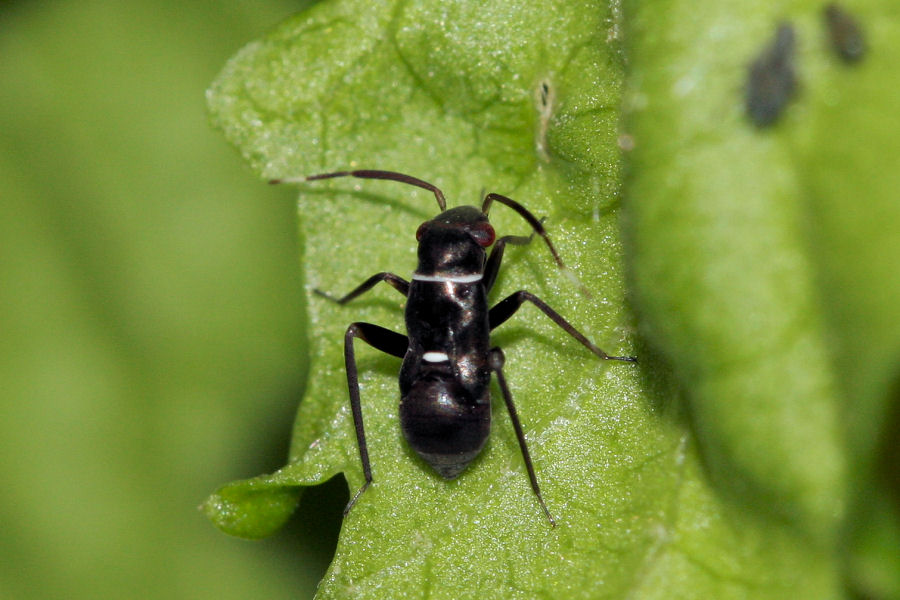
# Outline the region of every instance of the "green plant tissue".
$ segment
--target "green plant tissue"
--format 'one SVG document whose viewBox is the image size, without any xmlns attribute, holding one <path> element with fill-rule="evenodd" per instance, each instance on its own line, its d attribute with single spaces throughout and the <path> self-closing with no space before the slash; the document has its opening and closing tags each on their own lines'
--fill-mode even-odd
<svg viewBox="0 0 900 600">
<path fill-rule="evenodd" d="M 280 178 L 356 168 L 398 170 L 439 185 L 452 205 L 477 204 L 486 190 L 513 197 L 541 217 L 564 260 L 590 293 L 560 274 L 544 244 L 508 248 L 493 301 L 525 288 L 545 300 L 611 355 L 638 355 L 640 365 L 600 361 L 528 304 L 495 333 L 547 505 L 559 524 L 551 529 L 534 496 L 508 415 L 494 387 L 493 434 L 483 454 L 457 479 L 445 482 L 406 447 L 397 422 L 399 361 L 356 343 L 363 411 L 374 481 L 344 521 L 335 558 L 317 593 L 320 598 L 840 598 L 848 581 L 861 588 L 878 578 L 847 577 L 846 520 L 860 489 L 877 483 L 872 466 L 897 358 L 898 233 L 868 230 L 900 215 L 893 196 L 899 174 L 875 167 L 882 151 L 898 157 L 897 86 L 887 92 L 876 84 L 897 47 L 896 20 L 871 28 L 872 57 L 853 69 L 834 61 L 817 42 L 818 5 L 798 2 L 789 9 L 733 3 L 467 2 L 364 2 L 318 2 L 233 57 L 208 93 L 212 119 L 263 178 Z M 363 482 L 343 363 L 343 335 L 349 323 L 363 320 L 403 332 L 403 297 L 385 285 L 342 307 L 309 293 L 311 379 L 296 420 L 289 464 L 276 473 L 228 485 L 206 502 L 205 511 L 225 532 L 259 538 L 280 526 L 295 508 L 299 489 L 344 473 L 353 492 Z M 380 270 L 408 277 L 416 263 L 416 227 L 438 212 L 432 194 L 399 183 L 345 178 L 301 185 L 298 202 L 303 268 L 309 286 L 340 296 Z M 803 90 L 769 131 L 754 128 L 743 113 L 742 92 L 748 64 L 784 17 L 797 19 Z M 528 235 L 529 226 L 511 211 L 496 205 L 490 215 L 499 235 Z M 861 134 L 879 142 L 879 153 L 854 138 Z M 873 572 L 885 563 L 876 547 Z M 842 368 L 858 369 L 851 382 Z"/>
</svg>

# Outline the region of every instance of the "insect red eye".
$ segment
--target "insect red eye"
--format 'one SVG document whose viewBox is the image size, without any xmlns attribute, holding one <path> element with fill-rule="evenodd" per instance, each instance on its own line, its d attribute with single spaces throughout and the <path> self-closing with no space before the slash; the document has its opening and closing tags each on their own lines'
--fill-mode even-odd
<svg viewBox="0 0 900 600">
<path fill-rule="evenodd" d="M 486 248 L 493 244 L 495 237 L 495 232 L 492 226 L 488 223 L 481 223 L 473 227 L 470 232 L 471 234 L 479 245 Z"/>
</svg>

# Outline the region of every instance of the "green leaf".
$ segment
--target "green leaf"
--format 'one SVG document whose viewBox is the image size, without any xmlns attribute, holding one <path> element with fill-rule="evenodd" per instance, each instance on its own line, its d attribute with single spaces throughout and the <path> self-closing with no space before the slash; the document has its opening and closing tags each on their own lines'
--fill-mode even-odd
<svg viewBox="0 0 900 600">
<path fill-rule="evenodd" d="M 692 420 L 714 475 L 727 481 L 723 488 L 734 490 L 738 500 L 748 492 L 766 492 L 772 501 L 762 505 L 798 522 L 809 534 L 833 536 L 842 511 L 844 468 L 839 428 L 838 405 L 809 258 L 802 233 L 801 193 L 785 132 L 761 132 L 750 126 L 737 95 L 746 74 L 741 58 L 755 55 L 755 47 L 711 40 L 702 51 L 716 57 L 702 64 L 713 73 L 702 77 L 691 71 L 690 59 L 699 48 L 668 56 L 675 68 L 657 69 L 651 58 L 674 44 L 667 38 L 642 35 L 640 11 L 634 23 L 632 56 L 647 69 L 634 68 L 636 85 L 629 130 L 634 138 L 632 195 L 636 200 L 628 205 L 632 236 L 635 282 L 650 337 L 664 348 L 691 392 Z M 772 27 L 762 20 L 756 36 L 757 45 L 768 45 Z M 670 3 L 671 18 L 678 20 L 681 3 Z M 709 18 L 727 18 L 727 11 L 712 9 Z M 730 119 L 713 118 L 717 108 Z M 695 36 L 709 25 L 695 26 Z M 691 37 L 684 27 L 677 35 Z M 692 138 L 679 134 L 689 128 Z M 759 500 L 751 494 L 748 505 Z"/>
<path fill-rule="evenodd" d="M 611 354 L 639 354 L 641 365 L 601 363 L 532 307 L 525 307 L 493 337 L 508 355 L 506 369 L 547 503 L 560 525 L 551 529 L 532 494 L 512 427 L 501 403 L 495 402 L 492 438 L 483 453 L 458 480 L 443 481 L 402 440 L 397 417 L 399 361 L 357 344 L 363 410 L 374 481 L 348 516 L 319 597 L 412 598 L 783 597 L 838 598 L 841 566 L 836 559 L 848 489 L 841 388 L 828 342 L 831 322 L 818 297 L 817 268 L 803 232 L 804 196 L 795 157 L 815 144 L 750 128 L 740 112 L 741 78 L 758 45 L 767 41 L 774 18 L 761 18 L 747 29 L 724 7 L 672 3 L 629 7 L 631 139 L 617 132 L 624 76 L 621 7 L 592 2 L 536 3 L 382 3 L 343 1 L 317 4 L 233 57 L 208 94 L 214 122 L 263 177 L 283 177 L 354 168 L 393 169 L 426 179 L 444 189 L 451 205 L 477 203 L 483 189 L 509 195 L 543 217 L 565 261 L 593 293 L 587 297 L 558 272 L 542 245 L 509 249 L 494 299 L 525 288 L 543 298 Z M 344 307 L 309 293 L 311 378 L 295 424 L 290 463 L 276 474 L 227 487 L 233 502 L 208 502 L 207 513 L 231 533 L 258 536 L 278 526 L 287 515 L 291 490 L 344 473 L 353 492 L 363 482 L 344 374 L 342 340 L 348 323 L 366 320 L 403 332 L 403 298 L 385 285 Z M 415 229 L 437 211 L 430 194 L 392 182 L 344 179 L 302 185 L 299 202 L 303 265 L 309 286 L 342 295 L 379 270 L 406 276 L 415 267 Z M 617 217 L 622 176 L 618 145 L 634 140 L 628 190 L 628 224 L 634 283 L 649 345 L 634 345 L 634 324 L 627 310 Z M 490 215 L 500 235 L 529 233 L 521 219 L 499 207 Z M 726 40 L 703 34 L 720 24 Z"/>
<path fill-rule="evenodd" d="M 265 476 L 234 482 L 222 487 L 206 500 L 201 508 L 209 519 L 221 530 L 231 535 L 248 539 L 256 539 L 265 537 L 277 531 L 288 519 L 296 508 L 300 498 L 300 489 L 294 486 L 279 486 L 276 478 Z"/>
<path fill-rule="evenodd" d="M 716 486 L 742 506 L 786 521 L 825 550 L 873 525 L 866 522 L 876 512 L 889 542 L 879 551 L 883 572 L 899 572 L 897 511 L 872 508 L 896 470 L 889 474 L 874 472 L 881 439 L 882 452 L 897 453 L 883 441 L 898 417 L 886 421 L 895 405 L 900 326 L 895 308 L 900 304 L 898 169 L 900 122 L 896 113 L 899 89 L 889 84 L 900 50 L 896 7 L 886 2 L 857 3 L 852 7 L 869 37 L 871 53 L 855 68 L 842 64 L 826 45 L 820 4 L 811 2 L 754 4 L 753 14 L 737 14 L 733 5 L 673 1 L 648 6 L 629 5 L 629 55 L 633 62 L 627 124 L 634 148 L 626 218 L 636 295 L 645 332 L 666 354 L 689 396 L 692 426 Z M 790 20 L 796 29 L 799 49 L 796 62 L 802 85 L 799 95 L 772 130 L 752 128 L 741 103 L 748 63 L 772 40 L 777 22 Z M 867 597 L 897 596 L 900 586 L 871 585 L 844 564 L 853 585 Z M 680 24 L 663 30 L 659 23 Z"/>
</svg>

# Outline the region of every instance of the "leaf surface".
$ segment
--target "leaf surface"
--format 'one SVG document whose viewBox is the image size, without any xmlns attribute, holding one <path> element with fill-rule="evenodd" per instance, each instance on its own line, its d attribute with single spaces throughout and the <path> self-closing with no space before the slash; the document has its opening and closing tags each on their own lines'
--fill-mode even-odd
<svg viewBox="0 0 900 600">
<path fill-rule="evenodd" d="M 601 363 L 529 305 L 493 336 L 507 354 L 506 370 L 547 503 L 560 525 L 551 529 L 533 496 L 511 425 L 495 387 L 493 436 L 483 453 L 458 480 L 443 481 L 402 440 L 397 417 L 399 361 L 356 343 L 364 416 L 374 481 L 344 522 L 335 560 L 318 592 L 322 598 L 599 598 L 839 597 L 841 588 L 835 550 L 845 508 L 847 457 L 841 426 L 842 393 L 828 346 L 830 317 L 820 304 L 817 259 L 809 252 L 803 227 L 805 183 L 798 178 L 797 156 L 810 160 L 812 143 L 754 131 L 740 114 L 740 79 L 768 20 L 744 31 L 737 26 L 703 37 L 708 24 L 725 20 L 726 9 L 691 10 L 684 2 L 629 7 L 629 134 L 636 145 L 629 158 L 627 229 L 634 283 L 649 344 L 635 344 L 633 319 L 627 310 L 618 216 L 623 175 L 618 127 L 624 77 L 621 7 L 589 2 L 534 3 L 380 3 L 346 1 L 317 4 L 234 57 L 208 94 L 214 121 L 263 177 L 285 177 L 356 168 L 398 170 L 437 184 L 452 205 L 477 204 L 484 190 L 511 196 L 542 217 L 563 258 L 593 294 L 587 296 L 558 272 L 542 243 L 508 250 L 494 300 L 524 288 L 541 297 L 611 354 L 638 354 L 641 365 Z M 289 490 L 345 474 L 353 491 L 363 480 L 346 388 L 342 343 L 347 324 L 362 320 L 403 332 L 402 296 L 384 285 L 343 307 L 309 294 L 311 379 L 296 420 L 290 464 L 277 473 L 226 487 L 207 504 L 207 512 L 230 532 L 253 537 L 276 527 L 294 509 Z M 302 185 L 298 204 L 308 285 L 342 296 L 375 272 L 389 271 L 407 278 L 415 265 L 415 228 L 438 212 L 431 194 L 393 182 L 339 179 Z M 517 216 L 497 206 L 490 215 L 499 235 L 526 235 L 529 227 Z M 263 519 L 218 518 L 260 509 Z"/>
</svg>

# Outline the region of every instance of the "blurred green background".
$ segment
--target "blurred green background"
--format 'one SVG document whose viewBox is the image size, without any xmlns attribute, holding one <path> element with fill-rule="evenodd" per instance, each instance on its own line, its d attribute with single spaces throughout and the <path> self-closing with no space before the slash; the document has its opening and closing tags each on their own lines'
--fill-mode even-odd
<svg viewBox="0 0 900 600">
<path fill-rule="evenodd" d="M 292 420 L 306 376 L 303 311 L 293 190 L 269 188 L 253 176 L 206 120 L 204 91 L 231 54 L 300 8 L 304 2 L 5 2 L 0 5 L 0 306 L 2 404 L 0 472 L 0 596 L 4 598 L 309 598 L 333 551 L 345 491 L 342 480 L 306 494 L 304 512 L 315 516 L 266 541 L 250 543 L 223 536 L 196 509 L 220 483 L 280 468 L 286 457 Z"/>
</svg>

